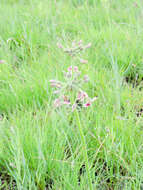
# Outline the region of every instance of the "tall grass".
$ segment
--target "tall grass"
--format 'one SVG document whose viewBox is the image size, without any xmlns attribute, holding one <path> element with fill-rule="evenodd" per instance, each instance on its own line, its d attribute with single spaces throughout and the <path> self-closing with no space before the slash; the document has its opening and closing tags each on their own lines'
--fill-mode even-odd
<svg viewBox="0 0 143 190">
<path fill-rule="evenodd" d="M 111 0 L 89 0 L 85 1 L 81 0 L 40 0 L 0 0 L 0 60 L 4 60 L 0 65 L 0 189 L 37 190 L 51 189 L 54 190 L 62 190 L 113 189 L 138 190 L 143 188 L 143 170 L 142 113 L 143 100 L 142 83 L 143 72 L 142 55 L 143 50 L 142 45 L 143 38 L 142 31 L 142 1 L 122 0 L 117 1 Z M 68 118 L 65 108 L 58 112 L 52 108 L 53 92 L 48 81 L 53 78 L 63 79 L 63 70 L 72 64 L 71 62 L 77 63 L 59 49 L 56 44 L 60 40 L 65 47 L 74 40 L 82 39 L 85 43 L 92 42 L 92 47 L 84 54 L 84 58 L 88 60 L 88 64 L 82 65 L 82 74 L 89 74 L 90 80 L 89 85 L 85 85 L 85 89 L 91 97 L 98 96 L 96 103 L 91 107 L 82 111 L 76 118 L 73 112 Z"/>
</svg>

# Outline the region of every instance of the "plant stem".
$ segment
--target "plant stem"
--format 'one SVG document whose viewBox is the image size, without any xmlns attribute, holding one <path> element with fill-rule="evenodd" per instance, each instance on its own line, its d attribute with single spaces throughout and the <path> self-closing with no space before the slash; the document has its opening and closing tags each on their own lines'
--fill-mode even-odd
<svg viewBox="0 0 143 190">
<path fill-rule="evenodd" d="M 80 119 L 79 114 L 77 108 L 75 111 L 77 124 L 78 126 L 79 131 L 82 144 L 83 154 L 85 161 L 85 166 L 88 177 L 89 189 L 92 190 L 93 190 L 92 181 L 90 174 L 89 167 L 88 157 L 87 150 L 86 140 L 84 135 Z"/>
</svg>

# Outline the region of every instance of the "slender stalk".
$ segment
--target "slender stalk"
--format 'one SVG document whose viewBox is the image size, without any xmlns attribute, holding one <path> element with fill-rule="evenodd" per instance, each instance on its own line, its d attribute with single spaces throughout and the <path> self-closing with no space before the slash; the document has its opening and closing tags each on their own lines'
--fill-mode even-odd
<svg viewBox="0 0 143 190">
<path fill-rule="evenodd" d="M 88 182 L 90 190 L 93 190 L 92 181 L 90 174 L 89 167 L 88 157 L 87 150 L 86 140 L 83 132 L 81 123 L 79 115 L 77 108 L 75 111 L 76 119 L 79 131 L 82 144 L 83 154 L 85 161 L 85 166 L 88 178 Z"/>
</svg>

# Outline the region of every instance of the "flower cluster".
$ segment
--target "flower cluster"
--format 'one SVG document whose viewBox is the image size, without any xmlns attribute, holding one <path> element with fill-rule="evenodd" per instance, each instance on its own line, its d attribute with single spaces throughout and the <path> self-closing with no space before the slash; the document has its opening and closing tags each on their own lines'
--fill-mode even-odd
<svg viewBox="0 0 143 190">
<path fill-rule="evenodd" d="M 87 107 L 91 106 L 91 104 L 95 101 L 97 97 L 94 97 L 93 99 L 89 97 L 87 93 L 82 90 L 82 85 L 87 82 L 89 81 L 89 79 L 88 75 L 84 75 L 82 79 L 81 77 L 81 73 L 78 68 L 77 66 L 70 66 L 64 74 L 64 82 L 63 82 L 56 80 L 50 80 L 50 83 L 51 87 L 55 88 L 54 92 L 53 93 L 58 95 L 58 98 L 55 99 L 53 104 L 54 108 L 58 108 L 64 105 L 65 105 L 73 111 L 77 108 L 80 109 L 84 107 L 86 108 Z"/>
<path fill-rule="evenodd" d="M 81 72 L 77 66 L 71 65 L 73 66 L 68 67 L 67 71 L 63 71 L 64 77 L 64 81 L 54 80 L 50 80 L 50 84 L 52 88 L 54 88 L 53 94 L 56 94 L 54 95 L 58 97 L 54 100 L 53 105 L 55 109 L 65 106 L 71 110 L 69 111 L 74 111 L 75 109 L 79 109 L 86 108 L 92 105 L 92 104 L 97 98 L 98 97 L 90 98 L 88 95 L 82 88 L 83 88 L 83 85 L 89 81 L 89 79 L 88 75 L 81 76 Z M 70 48 L 65 48 L 61 43 L 57 43 L 58 48 L 62 49 L 64 52 L 73 57 L 77 56 L 78 54 L 77 58 L 79 59 L 80 63 L 84 64 L 88 63 L 88 61 L 84 59 L 80 58 L 82 52 L 87 49 L 91 47 L 91 43 L 89 43 L 85 45 L 83 44 L 82 40 L 81 40 L 77 42 L 73 41 Z"/>
<path fill-rule="evenodd" d="M 73 57 L 74 56 L 81 53 L 83 51 L 91 47 L 91 43 L 89 43 L 85 45 L 83 44 L 82 40 L 81 40 L 77 42 L 73 41 L 71 47 L 65 48 L 61 43 L 57 43 L 58 48 L 63 49 L 64 52 Z M 80 58 L 79 57 L 79 61 L 84 64 L 88 63 L 88 61 L 84 59 Z"/>
<path fill-rule="evenodd" d="M 91 105 L 97 98 L 98 97 L 90 98 L 86 92 L 84 91 L 79 91 L 77 95 L 75 103 L 72 105 L 72 111 L 73 111 L 77 108 L 82 108 L 83 107 L 87 108 L 87 107 L 91 106 Z"/>
</svg>

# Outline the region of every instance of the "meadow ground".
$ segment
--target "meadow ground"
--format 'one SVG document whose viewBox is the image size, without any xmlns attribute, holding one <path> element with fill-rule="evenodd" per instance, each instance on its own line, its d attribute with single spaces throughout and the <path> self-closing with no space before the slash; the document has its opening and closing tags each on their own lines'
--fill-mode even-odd
<svg viewBox="0 0 143 190">
<path fill-rule="evenodd" d="M 48 189 L 57 190 L 139 190 L 143 189 L 143 69 L 143 4 L 141 0 L 43 0 L 0 0 L 0 189 L 5 190 L 9 189 L 14 190 L 44 190 Z M 83 75 L 88 75 L 90 79 L 88 83 L 82 85 L 82 87 L 92 98 L 98 96 L 97 100 L 90 106 L 86 108 L 76 109 L 72 112 L 64 105 L 57 109 L 54 108 L 53 101 L 58 95 L 54 94 L 49 81 L 55 79 L 64 81 L 63 71 L 72 66 L 78 66 Z M 76 59 L 64 52 L 62 48 L 57 48 L 57 43 L 61 43 L 65 47 L 71 46 L 73 41 L 78 42 L 83 39 L 83 44 L 92 43 L 91 47 L 82 54 L 82 59 L 88 60 L 88 63 L 80 63 L 78 56 Z"/>
</svg>

